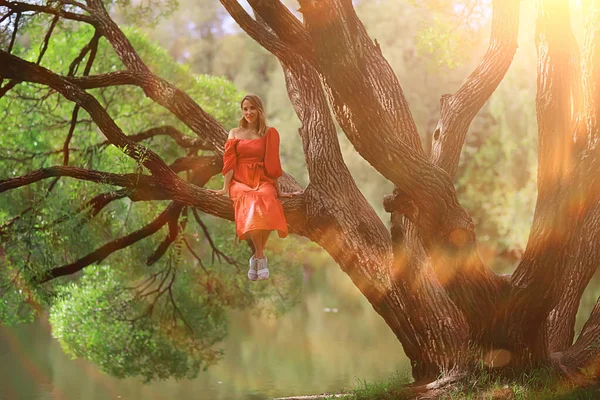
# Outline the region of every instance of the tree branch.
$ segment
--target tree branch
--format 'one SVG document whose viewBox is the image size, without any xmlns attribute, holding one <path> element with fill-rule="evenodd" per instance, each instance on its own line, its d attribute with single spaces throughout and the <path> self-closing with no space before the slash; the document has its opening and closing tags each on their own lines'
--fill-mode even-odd
<svg viewBox="0 0 600 400">
<path fill-rule="evenodd" d="M 55 15 L 46 34 L 41 47 L 40 53 L 36 62 L 39 66 L 44 55 L 47 50 L 51 36 L 55 27 L 58 22 L 59 18 L 57 15 Z"/>
<path fill-rule="evenodd" d="M 456 173 L 458 163 L 468 128 L 476 115 L 484 104 L 494 92 L 504 77 L 510 66 L 517 47 L 517 41 L 519 29 L 520 0 L 493 0 L 493 6 L 492 27 L 489 48 L 480 63 L 454 95 L 444 95 L 441 100 L 441 118 L 433 135 L 431 157 L 433 163 L 441 167 L 453 178 Z"/>
<path fill-rule="evenodd" d="M 171 219 L 175 215 L 181 211 L 181 205 L 174 202 L 169 205 L 156 219 L 144 227 L 126 236 L 122 237 L 110 242 L 91 253 L 79 259 L 73 263 L 63 266 L 51 269 L 40 279 L 40 283 L 44 283 L 59 277 L 73 274 L 80 271 L 87 266 L 101 261 L 116 251 L 127 247 L 155 233 Z"/>
<path fill-rule="evenodd" d="M 234 258 L 230 257 L 224 253 L 217 247 L 212 238 L 208 229 L 199 216 L 197 210 L 193 209 L 193 214 L 195 219 L 197 223 L 201 228 L 212 250 L 213 263 L 215 255 L 220 262 L 222 257 L 228 264 L 235 266 L 235 267 L 239 273 L 241 265 Z M 198 259 L 201 264 L 201 260 L 192 249 L 186 239 L 186 244 L 190 252 Z"/>
<path fill-rule="evenodd" d="M 585 9 L 584 14 L 586 16 L 584 45 L 583 80 L 585 133 L 588 139 L 589 147 L 597 148 L 600 142 L 600 94 L 598 89 L 600 86 L 600 1 L 596 0 L 589 0 L 583 3 Z"/>
<path fill-rule="evenodd" d="M 181 147 L 185 149 L 212 150 L 212 147 L 201 138 L 187 135 L 178 130 L 172 126 L 166 125 L 168 126 L 155 127 L 133 135 L 128 136 L 129 140 L 136 142 L 139 142 L 157 136 L 169 136 Z M 109 140 L 99 144 L 98 146 L 104 146 L 110 144 Z"/>
<path fill-rule="evenodd" d="M 40 169 L 25 175 L 0 181 L 0 193 L 27 185 L 52 177 L 60 177 L 65 176 L 83 180 L 131 188 L 140 187 L 151 187 L 158 186 L 158 182 L 150 176 L 138 174 L 117 174 L 66 166 L 54 166 Z"/>
<path fill-rule="evenodd" d="M 543 363 L 549 359 L 546 325 L 548 315 L 557 304 L 565 287 L 570 285 L 568 277 L 576 266 L 571 263 L 569 248 L 577 239 L 578 226 L 589 207 L 584 205 L 581 199 L 597 199 L 598 181 L 592 171 L 597 171 L 598 165 L 593 159 L 575 157 L 572 117 L 570 70 L 571 51 L 563 35 L 571 33 L 569 3 L 544 0 L 538 3 L 537 35 L 538 49 L 538 89 L 537 96 L 538 138 L 538 196 L 528 243 L 521 262 L 511 277 L 511 283 L 514 288 L 507 311 L 513 327 L 520 323 L 527 323 L 529 329 L 525 332 L 516 330 L 509 332 L 512 342 L 526 344 L 526 354 L 515 355 L 533 363 Z"/>
<path fill-rule="evenodd" d="M 166 237 L 163 241 L 147 260 L 145 265 L 151 266 L 162 257 L 169 247 L 176 239 L 179 233 L 179 228 L 177 222 L 181 213 L 183 206 L 181 206 L 178 213 L 173 214 L 169 219 L 168 222 L 169 231 Z"/>
<path fill-rule="evenodd" d="M 61 8 L 55 8 L 48 6 L 39 5 L 19 2 L 3 2 L 3 5 L 16 12 L 22 12 L 20 13 L 31 11 L 35 13 L 44 13 L 60 17 L 66 19 L 83 22 L 87 23 L 91 25 L 96 25 L 96 21 L 91 17 L 84 15 L 65 11 Z"/>
<path fill-rule="evenodd" d="M 176 172 L 179 172 L 192 169 L 201 171 L 206 169 L 210 169 L 212 174 L 210 177 L 221 171 L 222 165 L 222 159 L 217 156 L 190 156 L 188 157 L 183 157 L 179 158 L 172 163 L 170 167 Z M 197 185 L 198 186 L 204 186 L 202 185 Z"/>
<path fill-rule="evenodd" d="M 580 375 L 582 371 L 592 367 L 594 379 L 600 377 L 600 298 L 599 298 L 580 334 L 575 344 L 562 353 L 555 355 L 561 360 L 560 364 L 569 372 Z"/>
<path fill-rule="evenodd" d="M 137 73 L 129 71 L 117 71 L 113 72 L 83 77 L 64 77 L 64 79 L 75 85 L 76 85 L 83 89 L 91 89 L 127 85 L 143 86 L 144 82 L 143 76 Z"/>
<path fill-rule="evenodd" d="M 284 42 L 294 53 L 300 56 L 310 64 L 314 68 L 318 68 L 318 64 L 311 41 L 310 35 L 299 20 L 289 11 L 289 9 L 278 0 L 249 0 L 249 3 L 254 10 L 266 24 L 271 29 L 276 33 L 280 40 Z"/>
<path fill-rule="evenodd" d="M 19 25 L 19 22 L 21 17 L 21 13 L 17 11 L 13 30 L 11 37 L 11 39 L 7 50 L 10 54 L 12 50 L 15 43 Z"/>
</svg>

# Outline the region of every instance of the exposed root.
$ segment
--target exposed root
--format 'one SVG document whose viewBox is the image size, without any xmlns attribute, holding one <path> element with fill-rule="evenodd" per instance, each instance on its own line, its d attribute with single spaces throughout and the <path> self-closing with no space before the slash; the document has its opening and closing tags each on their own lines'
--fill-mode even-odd
<svg viewBox="0 0 600 400">
<path fill-rule="evenodd" d="M 458 373 L 445 376 L 432 382 L 425 384 L 415 384 L 407 386 L 410 391 L 415 394 L 415 399 L 436 399 L 452 390 L 457 382 L 465 378 L 466 374 L 464 373 Z"/>
</svg>

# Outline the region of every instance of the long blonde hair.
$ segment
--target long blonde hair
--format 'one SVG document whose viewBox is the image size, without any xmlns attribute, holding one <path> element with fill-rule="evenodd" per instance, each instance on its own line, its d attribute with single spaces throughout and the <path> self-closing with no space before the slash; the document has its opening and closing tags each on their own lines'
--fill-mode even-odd
<svg viewBox="0 0 600 400">
<path fill-rule="evenodd" d="M 258 126 L 257 133 L 261 138 L 266 134 L 267 128 L 266 121 L 266 117 L 263 103 L 259 96 L 251 94 L 249 94 L 244 97 L 240 103 L 240 107 L 243 108 L 244 101 L 248 100 L 251 104 L 257 108 L 258 114 Z M 239 128 L 247 128 L 248 124 L 243 115 L 239 122 Z"/>
</svg>

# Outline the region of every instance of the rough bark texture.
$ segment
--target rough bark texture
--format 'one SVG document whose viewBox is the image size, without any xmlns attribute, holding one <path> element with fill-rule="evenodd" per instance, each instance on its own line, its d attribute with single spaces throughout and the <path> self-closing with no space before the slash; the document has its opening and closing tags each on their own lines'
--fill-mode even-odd
<svg viewBox="0 0 600 400">
<path fill-rule="evenodd" d="M 509 350 L 511 369 L 554 364 L 571 377 L 591 366 L 600 377 L 600 304 L 596 308 L 573 346 L 575 317 L 581 296 L 600 260 L 600 151 L 599 140 L 600 86 L 600 0 L 586 1 L 586 36 L 581 56 L 569 24 L 567 1 L 539 0 L 536 38 L 538 46 L 537 114 L 539 130 L 538 198 L 530 238 L 523 258 L 512 277 L 499 277 L 486 267 L 478 253 L 473 221 L 458 202 L 453 183 L 465 138 L 472 120 L 502 80 L 516 53 L 520 0 L 494 0 L 489 49 L 456 93 L 442 96 L 439 121 L 431 139 L 431 157 L 426 156 L 400 84 L 375 41 L 371 40 L 349 0 L 300 0 L 301 22 L 278 0 L 248 0 L 257 17 L 253 19 L 236 0 L 220 1 L 243 30 L 280 60 L 290 99 L 302 126 L 300 131 L 310 182 L 303 195 L 282 202 L 291 231 L 318 243 L 353 281 L 398 338 L 411 362 L 416 381 L 433 381 L 443 372 L 452 380 L 480 363 L 482 355 L 493 349 Z M 40 12 L 93 25 L 112 46 L 127 70 L 92 76 L 61 76 L 0 49 L 0 77 L 12 80 L 5 87 L 24 81 L 47 85 L 87 111 L 108 140 L 98 146 L 114 145 L 145 166 L 150 173 L 121 175 L 62 165 L 43 169 L 18 177 L 0 180 L 0 193 L 51 177 L 68 177 L 112 184 L 124 188 L 116 194 L 102 194 L 86 203 L 93 216 L 111 201 L 126 197 L 135 200 L 173 200 L 172 204 L 148 226 L 110 242 L 72 264 L 52 269 L 44 280 L 71 274 L 169 225 L 169 233 L 147 262 L 156 261 L 179 234 L 178 218 L 185 205 L 227 219 L 234 219 L 231 201 L 202 189 L 207 180 L 220 171 L 226 131 L 185 93 L 154 74 L 146 66 L 99 0 L 88 0 L 86 15 L 44 5 L 13 2 L 6 6 L 14 12 Z M 170 127 L 159 127 L 127 137 L 86 89 L 132 84 L 143 89 L 148 97 L 168 109 L 199 137 L 190 137 Z M 361 194 L 342 158 L 334 118 L 359 154 L 395 185 L 395 190 L 383 202 L 391 217 L 389 230 Z M 167 135 L 189 154 L 169 165 L 139 142 L 156 135 Z M 282 178 L 284 192 L 300 189 L 292 176 Z M 198 149 L 214 151 L 214 156 L 195 157 Z M 187 180 L 176 174 L 188 170 Z"/>
</svg>

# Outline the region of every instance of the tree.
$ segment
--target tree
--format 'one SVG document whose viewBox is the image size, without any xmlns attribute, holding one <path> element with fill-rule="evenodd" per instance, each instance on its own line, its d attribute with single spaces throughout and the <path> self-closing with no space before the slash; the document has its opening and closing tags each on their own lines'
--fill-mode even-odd
<svg viewBox="0 0 600 400">
<path fill-rule="evenodd" d="M 432 388 L 470 372 L 486 355 L 502 353 L 510 356 L 505 368 L 521 370 L 552 365 L 574 380 L 591 371 L 596 379 L 599 351 L 600 301 L 574 344 L 574 322 L 579 300 L 600 259 L 598 244 L 600 230 L 598 121 L 600 53 L 595 50 L 600 38 L 599 1 L 585 0 L 587 26 L 581 53 L 571 30 L 568 1 L 539 0 L 537 5 L 538 89 L 536 102 L 538 125 L 538 195 L 528 243 L 518 267 L 511 276 L 497 276 L 481 261 L 472 219 L 458 201 L 453 181 L 469 125 L 504 77 L 517 48 L 520 0 L 493 1 L 492 27 L 488 52 L 456 93 L 442 96 L 440 118 L 432 135 L 430 157 L 426 155 L 400 84 L 375 41 L 368 36 L 350 0 L 299 0 L 302 23 L 278 0 L 248 0 L 257 17 L 253 18 L 234 0 L 220 0 L 225 8 L 247 34 L 279 59 L 285 76 L 289 97 L 302 124 L 300 131 L 310 181 L 302 196 L 282 202 L 291 232 L 314 241 L 327 251 L 396 334 L 411 361 L 415 381 L 435 381 L 442 372 L 445 376 Z M 165 212 L 143 229 L 113 241 L 75 263 L 42 271 L 31 279 L 43 286 L 82 270 L 108 254 L 156 232 L 157 227 L 168 224 L 170 233 L 157 249 L 159 255 L 175 240 L 184 207 L 232 220 L 232 201 L 211 194 L 201 187 L 218 169 L 195 167 L 204 179 L 185 180 L 151 149 L 131 140 L 87 89 L 129 84 L 141 88 L 145 95 L 178 117 L 218 158 L 222 155 L 226 130 L 184 92 L 151 71 L 99 0 L 89 0 L 85 4 L 69 1 L 41 5 L 16 2 L 2 4 L 14 27 L 6 50 L 0 51 L 0 76 L 9 80 L 0 91 L 3 95 L 21 81 L 50 87 L 86 111 L 108 141 L 144 168 L 137 175 L 94 171 L 64 163 L 0 181 L 0 192 L 8 192 L 51 177 L 69 177 L 126 188 L 122 195 L 136 201 L 170 200 Z M 11 54 L 20 16 L 33 11 L 94 26 L 98 36 L 108 40 L 125 69 L 91 75 L 61 75 Z M 357 188 L 342 159 L 333 116 L 358 153 L 396 187 L 383 201 L 391 217 L 389 230 Z M 279 181 L 285 192 L 301 189 L 288 174 Z"/>
</svg>

